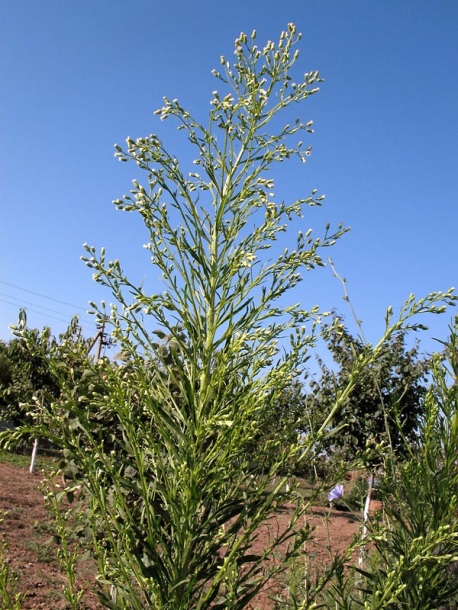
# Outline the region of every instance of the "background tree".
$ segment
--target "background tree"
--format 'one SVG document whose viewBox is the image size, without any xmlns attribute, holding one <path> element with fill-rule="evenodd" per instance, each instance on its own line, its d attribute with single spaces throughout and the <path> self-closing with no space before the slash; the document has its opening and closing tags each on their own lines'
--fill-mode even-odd
<svg viewBox="0 0 458 610">
<path fill-rule="evenodd" d="M 5 395 L 6 390 L 11 386 L 13 375 L 13 363 L 9 353 L 9 343 L 0 340 L 0 419 L 4 421 L 11 421 L 14 417 L 14 413 L 8 413 L 8 402 Z"/>
<path fill-rule="evenodd" d="M 379 358 L 364 369 L 358 377 L 339 414 L 339 419 L 343 425 L 337 434 L 327 441 L 326 454 L 333 452 L 343 458 L 351 460 L 383 442 L 390 445 L 395 452 L 405 445 L 401 438 L 414 439 L 423 410 L 423 398 L 426 392 L 426 383 L 430 362 L 428 358 L 420 356 L 418 343 L 407 350 L 405 330 L 399 330 L 390 336 L 383 346 Z M 328 367 L 320 360 L 321 377 L 317 380 L 312 379 L 307 399 L 307 409 L 314 414 L 315 423 L 323 420 L 331 408 L 339 391 L 348 384 L 356 363 L 360 357 L 371 351 L 372 347 L 351 334 L 339 317 L 325 329 L 324 336 L 337 368 Z M 304 424 L 306 430 L 307 420 Z"/>
<path fill-rule="evenodd" d="M 48 402 L 55 401 L 61 393 L 60 380 L 54 375 L 52 360 L 57 345 L 68 345 L 65 357 L 59 357 L 56 363 L 62 370 L 66 368 L 73 370 L 75 376 L 82 375 L 88 358 L 88 350 L 91 340 L 83 338 L 77 317 L 73 319 L 66 331 L 57 338 L 53 336 L 50 328 L 46 327 L 41 330 L 28 328 L 26 313 L 21 310 L 19 318 L 20 334 L 9 341 L 0 343 L 0 418 L 17 425 L 33 422 L 30 412 L 31 408 L 36 402 Z"/>
<path fill-rule="evenodd" d="M 248 447 L 248 451 L 253 460 L 253 465 L 267 471 L 277 459 L 279 454 L 287 447 L 297 445 L 300 434 L 300 425 L 303 420 L 306 407 L 306 397 L 303 385 L 299 378 L 290 382 L 274 400 L 267 403 L 265 408 L 259 415 L 259 430 Z M 284 475 L 287 472 L 303 472 L 304 465 L 299 456 L 300 467 L 296 468 L 294 460 L 285 465 Z"/>
<path fill-rule="evenodd" d="M 48 351 L 51 338 L 50 329 L 46 328 L 41 334 L 39 330 L 30 330 L 30 340 L 36 345 L 30 350 L 24 340 L 20 338 L 15 338 L 1 346 L 2 352 L 1 361 L 2 373 L 0 381 L 1 407 L 1 418 L 17 425 L 30 421 L 28 414 L 29 406 L 34 402 L 33 397 L 37 397 L 49 399 L 55 398 L 60 391 L 49 371 L 47 360 L 41 358 L 38 354 L 43 350 Z"/>
</svg>

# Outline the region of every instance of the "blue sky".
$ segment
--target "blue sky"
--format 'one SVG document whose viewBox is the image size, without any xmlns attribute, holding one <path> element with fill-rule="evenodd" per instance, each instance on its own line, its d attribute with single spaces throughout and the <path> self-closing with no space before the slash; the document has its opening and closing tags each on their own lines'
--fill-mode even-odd
<svg viewBox="0 0 458 610">
<path fill-rule="evenodd" d="M 314 121 L 315 133 L 308 139 L 314 150 L 307 166 L 291 166 L 280 175 L 278 198 L 307 193 L 315 187 L 327 195 L 323 209 L 309 209 L 304 221 L 319 234 L 326 222 L 348 224 L 352 229 L 330 252 L 339 273 L 347 278 L 351 300 L 370 340 L 375 341 L 382 331 L 386 306 L 399 307 L 412 291 L 417 296 L 457 285 L 458 171 L 458 80 L 455 75 L 458 56 L 458 2 L 454 0 L 386 0 L 377 3 L 366 0 L 233 0 L 229 2 L 175 0 L 172 4 L 143 0 L 80 0 L 69 4 L 60 0 L 17 0 L 0 4 L 0 76 L 2 87 L 0 110 L 0 338 L 8 339 L 20 305 L 27 306 L 30 326 L 50 325 L 57 334 L 74 313 L 80 313 L 86 334 L 95 333 L 94 320 L 83 313 L 89 300 L 111 299 L 92 281 L 91 273 L 80 260 L 83 243 L 107 247 L 108 257 L 119 258 L 139 283 L 148 272 L 154 279 L 158 273 L 146 267 L 145 236 L 139 221 L 117 211 L 110 202 L 129 190 L 132 178 L 142 178 L 134 164 L 120 164 L 113 156 L 113 144 L 158 131 L 178 157 L 181 151 L 174 126 L 160 123 L 152 112 L 162 105 L 162 96 L 177 98 L 194 112 L 206 112 L 215 82 L 209 71 L 218 66 L 220 54 L 231 55 L 236 35 L 257 28 L 259 41 L 275 40 L 290 21 L 303 33 L 299 66 L 302 72 L 317 69 L 325 80 L 319 93 L 298 109 L 302 119 Z M 294 300 L 347 314 L 340 285 L 328 269 L 308 273 Z M 431 336 L 445 337 L 452 312 L 429 320 L 431 331 L 425 335 L 424 349 L 434 348 Z"/>
</svg>

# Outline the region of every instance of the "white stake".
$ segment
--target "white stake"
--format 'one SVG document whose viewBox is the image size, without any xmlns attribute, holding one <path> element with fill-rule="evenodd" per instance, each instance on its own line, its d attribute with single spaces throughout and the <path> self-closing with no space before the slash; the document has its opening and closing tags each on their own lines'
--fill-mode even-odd
<svg viewBox="0 0 458 610">
<path fill-rule="evenodd" d="M 29 470 L 30 474 L 34 474 L 36 456 L 37 454 L 38 443 L 38 439 L 35 439 L 34 442 L 32 451 L 31 462 Z"/>
<path fill-rule="evenodd" d="M 368 481 L 368 491 L 366 499 L 365 504 L 363 515 L 363 528 L 361 536 L 362 543 L 366 537 L 367 533 L 367 522 L 368 520 L 371 501 L 371 497 L 373 488 L 374 480 L 374 474 L 370 473 Z M 358 567 L 362 568 L 364 558 L 366 549 L 365 545 L 363 545 L 360 550 L 358 561 Z"/>
</svg>

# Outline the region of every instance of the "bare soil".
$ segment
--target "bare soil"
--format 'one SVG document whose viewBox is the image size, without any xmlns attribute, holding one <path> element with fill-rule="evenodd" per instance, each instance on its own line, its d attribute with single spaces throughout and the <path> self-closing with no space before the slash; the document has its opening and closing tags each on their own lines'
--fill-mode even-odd
<svg viewBox="0 0 458 610">
<path fill-rule="evenodd" d="M 27 468 L 15 466 L 8 463 L 0 463 L 0 512 L 6 514 L 0 528 L 6 537 L 7 547 L 7 560 L 9 568 L 18 575 L 18 590 L 24 594 L 21 606 L 23 610 L 63 610 L 69 607 L 61 590 L 67 579 L 60 569 L 55 554 L 56 549 L 49 517 L 45 508 L 40 487 L 41 475 L 30 475 Z M 309 544 L 307 549 L 316 565 L 320 566 L 329 561 L 331 544 L 332 551 L 342 551 L 348 546 L 359 527 L 359 517 L 353 513 L 334 510 L 329 511 L 320 507 L 312 507 L 307 515 L 307 520 L 314 529 L 314 542 Z M 98 610 L 102 608 L 94 592 L 93 568 L 89 560 L 84 560 L 79 567 L 79 572 L 82 576 L 79 585 L 86 591 L 80 610 Z M 265 546 L 270 535 L 269 530 L 275 529 L 282 530 L 287 524 L 293 507 L 286 506 L 271 518 L 269 526 L 261 529 L 255 543 L 254 552 L 262 550 Z M 250 606 L 248 610 L 271 610 L 273 606 L 272 595 L 281 593 L 284 588 L 283 582 L 274 582 L 257 596 Z"/>
</svg>

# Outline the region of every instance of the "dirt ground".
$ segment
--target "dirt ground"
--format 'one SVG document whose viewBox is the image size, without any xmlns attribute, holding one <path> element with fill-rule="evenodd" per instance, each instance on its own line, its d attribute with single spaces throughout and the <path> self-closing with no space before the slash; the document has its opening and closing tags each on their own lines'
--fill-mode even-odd
<svg viewBox="0 0 458 610">
<path fill-rule="evenodd" d="M 27 468 L 15 466 L 8 463 L 0 463 L 0 510 L 2 514 L 6 513 L 0 527 L 6 537 L 8 566 L 19 576 L 18 590 L 24 594 L 21 606 L 22 610 L 64 610 L 68 607 L 62 592 L 62 587 L 66 581 L 64 574 L 60 570 L 55 555 L 56 549 L 48 516 L 44 506 L 42 493 L 40 489 L 40 475 L 30 475 Z M 311 526 L 315 527 L 314 536 L 315 540 L 308 549 L 317 565 L 321 565 L 329 559 L 328 539 L 331 543 L 333 551 L 338 551 L 346 548 L 359 527 L 358 517 L 351 513 L 332 510 L 326 527 L 324 510 L 319 507 L 314 507 L 309 512 L 307 518 Z M 79 584 L 87 591 L 80 610 L 98 610 L 102 607 L 98 602 L 95 594 L 89 591 L 94 584 L 91 566 L 87 559 L 80 567 L 83 577 Z M 249 610 L 270 610 L 273 606 L 272 595 L 281 592 L 284 587 L 280 581 L 259 594 L 249 607 Z M 287 524 L 291 509 L 286 507 L 272 518 L 270 526 L 281 529 Z M 266 543 L 268 533 L 267 528 L 259 533 L 254 551 L 262 549 Z"/>
</svg>

